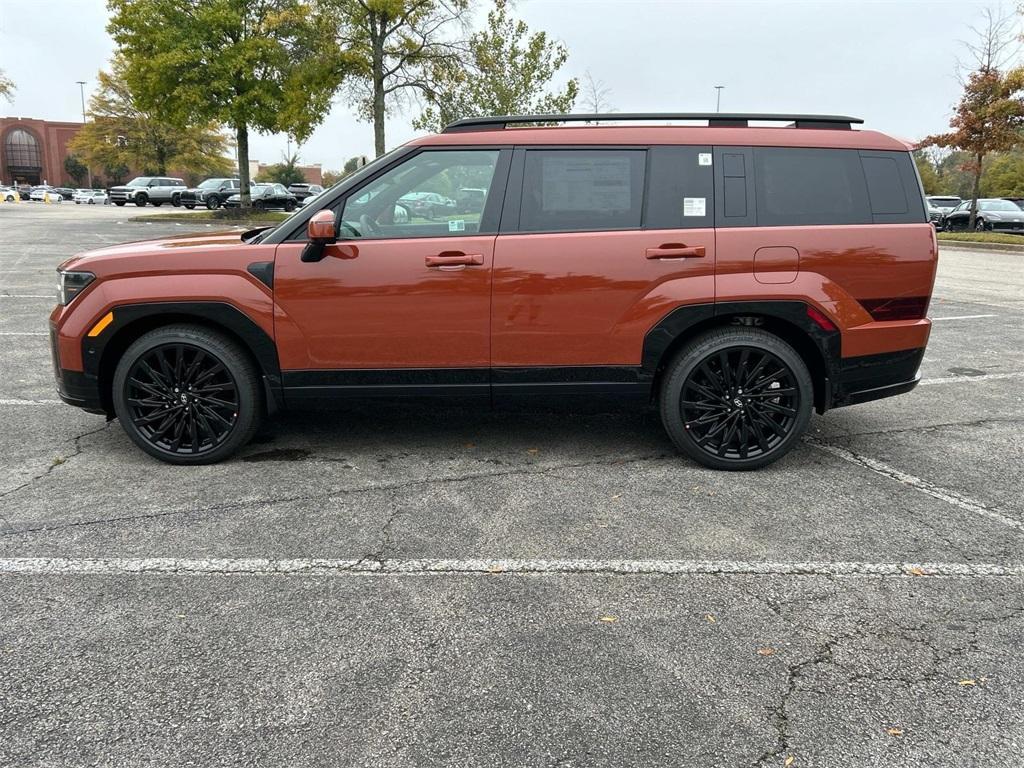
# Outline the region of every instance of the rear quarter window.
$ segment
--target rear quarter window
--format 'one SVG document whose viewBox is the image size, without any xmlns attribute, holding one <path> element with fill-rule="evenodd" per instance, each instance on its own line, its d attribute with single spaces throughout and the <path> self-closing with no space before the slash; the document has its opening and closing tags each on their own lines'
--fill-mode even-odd
<svg viewBox="0 0 1024 768">
<path fill-rule="evenodd" d="M 872 219 L 864 176 L 858 151 L 808 148 L 754 148 L 754 180 L 758 226 L 799 225 L 835 225 L 871 223 Z"/>
</svg>

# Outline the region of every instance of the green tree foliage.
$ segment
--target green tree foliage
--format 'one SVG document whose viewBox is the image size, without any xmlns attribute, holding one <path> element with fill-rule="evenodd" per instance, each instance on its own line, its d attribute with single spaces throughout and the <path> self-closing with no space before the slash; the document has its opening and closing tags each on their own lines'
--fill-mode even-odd
<svg viewBox="0 0 1024 768">
<path fill-rule="evenodd" d="M 431 75 L 439 65 L 458 66 L 465 53 L 465 42 L 461 37 L 471 0 L 323 0 L 325 6 L 335 8 L 339 21 L 338 38 L 344 49 L 362 61 L 358 76 L 349 80 L 348 96 L 363 117 L 374 124 L 375 154 L 380 157 L 386 150 L 385 123 L 387 110 L 416 95 L 427 96 L 435 90 Z"/>
<path fill-rule="evenodd" d="M 11 80 L 0 69 L 0 97 L 4 98 L 9 101 L 13 101 L 13 95 L 15 88 L 13 81 Z"/>
<path fill-rule="evenodd" d="M 326 170 L 322 172 L 322 181 L 324 187 L 331 187 L 347 175 L 342 171 Z"/>
<path fill-rule="evenodd" d="M 143 106 L 129 87 L 126 77 L 128 63 L 124 57 L 114 56 L 110 73 L 101 71 L 98 75 L 98 88 L 90 99 L 88 113 L 89 120 L 69 143 L 69 149 L 91 166 L 108 168 L 131 167 L 148 174 L 163 175 L 174 169 L 197 174 L 225 175 L 231 172 L 232 164 L 227 157 L 228 143 L 215 124 L 188 125 L 183 128 L 171 126 L 152 111 Z M 107 173 L 111 177 L 122 175 Z"/>
<path fill-rule="evenodd" d="M 69 178 L 73 180 L 75 186 L 81 187 L 88 174 L 88 168 L 75 154 L 69 154 L 65 159 L 63 164 L 65 172 Z"/>
<path fill-rule="evenodd" d="M 985 159 L 990 153 L 1009 150 L 1019 144 L 1024 122 L 1024 69 L 1016 68 L 1004 71 L 1000 68 L 1012 40 L 1010 18 L 996 16 L 994 11 L 986 11 L 987 27 L 979 32 L 980 41 L 970 48 L 976 57 L 977 68 L 968 75 L 962 97 L 951 120 L 949 132 L 928 137 L 924 143 L 937 146 L 959 149 L 969 157 L 963 166 L 972 176 L 970 195 L 972 202 L 969 226 L 973 230 Z"/>
<path fill-rule="evenodd" d="M 512 18 L 506 0 L 495 0 L 495 6 L 488 14 L 486 29 L 474 34 L 469 41 L 469 62 L 441 61 L 433 65 L 432 79 L 436 84 L 428 93 L 428 107 L 413 125 L 420 129 L 439 131 L 450 122 L 465 117 L 490 115 L 566 113 L 571 111 L 579 91 L 579 83 L 574 77 L 560 90 L 553 92 L 547 90 L 557 73 L 567 61 L 568 51 L 563 44 L 550 40 L 544 32 L 530 33 L 525 22 Z"/>
<path fill-rule="evenodd" d="M 249 206 L 249 131 L 288 133 L 302 142 L 328 113 L 331 97 L 357 60 L 340 50 L 334 38 L 336 26 L 333 18 L 300 0 L 109 0 L 111 18 L 108 29 L 130 66 L 125 79 L 140 105 L 177 127 L 211 121 L 231 127 L 235 137 L 243 206 Z"/>
<path fill-rule="evenodd" d="M 282 162 L 268 166 L 261 172 L 257 181 L 279 183 L 288 186 L 294 183 L 300 183 L 305 182 L 305 178 L 302 172 L 297 168 L 298 154 L 293 154 L 283 158 Z"/>
<path fill-rule="evenodd" d="M 983 197 L 1024 197 L 1024 152 L 1017 150 L 1009 152 L 994 154 L 987 163 L 981 182 L 981 193 Z"/>
</svg>

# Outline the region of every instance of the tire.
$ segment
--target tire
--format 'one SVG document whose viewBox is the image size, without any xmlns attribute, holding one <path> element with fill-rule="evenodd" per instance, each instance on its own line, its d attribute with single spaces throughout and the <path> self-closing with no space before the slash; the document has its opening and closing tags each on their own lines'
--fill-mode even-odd
<svg viewBox="0 0 1024 768">
<path fill-rule="evenodd" d="M 196 325 L 180 324 L 156 329 L 145 334 L 130 345 L 118 362 L 113 379 L 112 397 L 116 414 L 129 437 L 146 453 L 167 463 L 182 465 L 210 464 L 228 458 L 249 442 L 261 424 L 264 405 L 257 368 L 244 349 L 235 342 L 219 333 Z M 203 395 L 190 397 L 189 382 L 203 391 Z"/>
<path fill-rule="evenodd" d="M 174 194 L 171 199 L 171 203 L 173 207 L 180 207 L 181 203 L 180 194 Z"/>
<path fill-rule="evenodd" d="M 987 229 L 984 219 L 977 218 L 975 224 L 975 231 L 979 232 L 983 232 Z"/>
<path fill-rule="evenodd" d="M 148 195 L 145 193 L 140 193 L 135 197 L 134 202 L 137 207 L 145 207 L 148 201 Z"/>
<path fill-rule="evenodd" d="M 297 205 L 295 201 L 291 200 L 287 200 L 284 205 L 284 210 L 289 213 L 294 211 Z"/>
<path fill-rule="evenodd" d="M 125 202 L 123 201 L 114 201 L 114 204 L 119 207 L 123 207 L 125 204 Z"/>
<path fill-rule="evenodd" d="M 94 199 L 90 198 L 87 204 L 92 205 L 96 204 L 95 203 Z"/>
<path fill-rule="evenodd" d="M 782 339 L 766 331 L 754 328 L 727 327 L 710 331 L 695 338 L 676 354 L 664 373 L 659 394 L 659 407 L 664 428 L 678 449 L 704 466 L 724 470 L 752 470 L 771 464 L 789 452 L 807 428 L 813 403 L 813 384 L 809 371 L 797 352 Z M 721 376 L 724 369 L 729 378 Z"/>
<path fill-rule="evenodd" d="M 211 210 L 215 210 L 220 207 L 221 202 L 218 196 L 212 195 L 207 198 L 205 202 L 207 209 Z"/>
</svg>

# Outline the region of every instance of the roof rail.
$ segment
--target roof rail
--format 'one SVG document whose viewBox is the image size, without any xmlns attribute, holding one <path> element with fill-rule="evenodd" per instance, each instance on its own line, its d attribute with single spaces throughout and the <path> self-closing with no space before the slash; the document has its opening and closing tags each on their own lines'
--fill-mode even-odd
<svg viewBox="0 0 1024 768">
<path fill-rule="evenodd" d="M 828 115 L 801 115 L 738 113 L 606 113 L 602 114 L 549 114 L 479 117 L 465 118 L 451 123 L 443 129 L 442 133 L 504 129 L 510 126 L 534 123 L 550 123 L 620 121 L 706 120 L 709 127 L 747 127 L 750 121 L 768 121 L 789 123 L 788 127 L 826 129 L 851 129 L 853 124 L 863 124 L 863 120 L 855 117 Z"/>
</svg>

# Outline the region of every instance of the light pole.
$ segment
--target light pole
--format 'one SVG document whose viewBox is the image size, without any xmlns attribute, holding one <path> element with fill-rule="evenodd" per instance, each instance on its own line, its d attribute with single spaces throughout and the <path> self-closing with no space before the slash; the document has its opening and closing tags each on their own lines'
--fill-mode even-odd
<svg viewBox="0 0 1024 768">
<path fill-rule="evenodd" d="M 716 113 L 721 111 L 720 110 L 721 92 L 725 86 L 721 85 L 714 86 L 716 93 Z"/>
<path fill-rule="evenodd" d="M 86 121 L 86 113 L 84 97 L 84 86 L 87 81 L 76 81 L 76 83 L 80 85 L 80 90 L 82 111 L 83 123 L 83 128 Z M 91 167 L 87 164 L 88 185 L 91 190 L 92 184 Z"/>
</svg>

